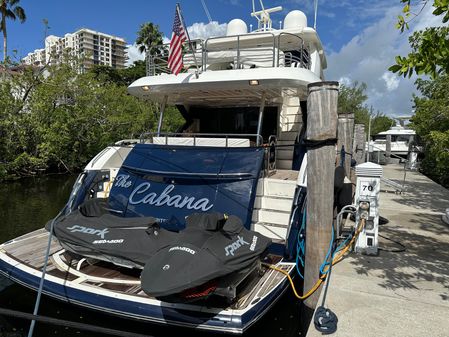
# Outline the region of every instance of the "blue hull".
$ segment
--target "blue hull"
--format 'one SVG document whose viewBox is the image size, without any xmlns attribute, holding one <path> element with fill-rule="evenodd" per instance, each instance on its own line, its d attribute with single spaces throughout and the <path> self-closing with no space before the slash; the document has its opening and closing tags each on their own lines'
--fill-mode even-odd
<svg viewBox="0 0 449 337">
<path fill-rule="evenodd" d="M 240 334 L 264 315 L 288 287 L 288 283 L 284 280 L 280 285 L 256 303 L 248 310 L 241 313 L 226 310 L 216 313 L 200 312 L 205 307 L 188 305 L 189 309 L 181 308 L 177 305 L 157 301 L 157 304 L 152 304 L 129 300 L 125 298 L 120 298 L 120 294 L 111 292 L 111 296 L 102 295 L 95 292 L 78 289 L 71 285 L 55 282 L 45 279 L 43 293 L 51 297 L 70 303 L 128 318 L 136 319 L 156 323 L 208 330 Z M 0 258 L 0 273 L 13 281 L 37 291 L 39 285 L 40 277 L 27 272 L 5 261 Z"/>
</svg>

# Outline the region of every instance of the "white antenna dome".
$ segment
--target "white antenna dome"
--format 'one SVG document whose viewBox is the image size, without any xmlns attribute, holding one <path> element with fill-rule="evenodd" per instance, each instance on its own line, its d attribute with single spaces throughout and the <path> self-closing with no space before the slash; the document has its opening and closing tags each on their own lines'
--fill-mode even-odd
<svg viewBox="0 0 449 337">
<path fill-rule="evenodd" d="M 307 27 L 307 18 L 305 14 L 301 11 L 297 10 L 293 10 L 287 14 L 284 20 L 284 29 L 290 29 L 294 28 L 298 29 L 299 28 L 303 28 Z"/>
<path fill-rule="evenodd" d="M 226 34 L 227 36 L 236 35 L 246 34 L 248 31 L 247 25 L 246 24 L 243 20 L 239 19 L 234 19 L 230 21 L 227 26 L 227 30 Z"/>
</svg>

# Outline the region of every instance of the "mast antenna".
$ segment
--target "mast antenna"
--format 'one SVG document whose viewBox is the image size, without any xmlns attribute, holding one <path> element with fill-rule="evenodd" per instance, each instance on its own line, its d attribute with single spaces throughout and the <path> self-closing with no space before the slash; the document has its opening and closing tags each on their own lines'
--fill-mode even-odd
<svg viewBox="0 0 449 337">
<path fill-rule="evenodd" d="M 262 0 L 260 0 L 260 3 L 262 10 L 258 11 L 255 10 L 255 5 L 254 0 L 252 0 L 253 12 L 252 10 L 251 16 L 256 18 L 258 22 L 258 31 L 262 31 L 271 30 L 272 28 L 272 21 L 270 17 L 270 13 L 277 12 L 282 10 L 282 6 L 279 6 L 271 8 L 265 8 L 263 4 Z"/>
<path fill-rule="evenodd" d="M 314 7 L 314 29 L 316 32 L 317 24 L 317 20 L 318 4 L 318 0 L 315 0 Z"/>
</svg>

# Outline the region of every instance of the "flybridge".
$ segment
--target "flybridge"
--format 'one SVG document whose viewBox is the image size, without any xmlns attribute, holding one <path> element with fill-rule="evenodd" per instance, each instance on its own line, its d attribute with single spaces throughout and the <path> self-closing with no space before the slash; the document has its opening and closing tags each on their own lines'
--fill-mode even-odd
<svg viewBox="0 0 449 337">
<path fill-rule="evenodd" d="M 291 11 L 285 16 L 283 28 L 280 23 L 279 29 L 273 28 L 270 13 L 280 11 L 283 7 L 265 8 L 261 2 L 262 10 L 256 11 L 253 2 L 253 11 L 250 15 L 257 19 L 258 23 L 257 29 L 253 31 L 251 24 L 249 32 L 245 22 L 240 19 L 233 19 L 228 23 L 226 36 L 215 37 L 204 40 L 200 39 L 191 41 L 183 56 L 184 71 L 191 72 L 200 72 L 222 70 L 285 67 L 293 67 L 311 69 L 311 53 L 318 52 L 321 64 L 325 67 L 325 59 L 322 51 L 322 47 L 314 29 L 307 26 L 307 19 L 304 13 L 298 10 Z M 167 63 L 169 49 L 167 44 L 151 48 L 147 53 L 147 76 L 153 76 L 164 73 L 170 73 Z"/>
</svg>

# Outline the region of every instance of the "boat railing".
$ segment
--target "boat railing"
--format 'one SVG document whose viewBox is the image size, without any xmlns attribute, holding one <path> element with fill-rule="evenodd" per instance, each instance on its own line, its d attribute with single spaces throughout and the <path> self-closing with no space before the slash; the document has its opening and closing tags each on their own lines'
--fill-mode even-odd
<svg viewBox="0 0 449 337">
<path fill-rule="evenodd" d="M 201 146 L 233 147 L 254 147 L 263 143 L 263 139 L 261 135 L 255 134 L 231 134 L 209 133 L 173 133 L 169 132 L 165 133 L 147 132 L 140 135 L 140 143 L 151 143 L 161 145 Z"/>
<path fill-rule="evenodd" d="M 271 32 L 262 32 L 240 35 L 235 35 L 223 37 L 213 37 L 206 40 L 193 40 L 190 45 L 184 42 L 183 49 L 183 61 L 184 67 L 183 72 L 188 72 L 200 70 L 201 72 L 221 70 L 284 67 L 293 67 L 310 69 L 311 62 L 309 51 L 305 46 L 302 38 L 294 34 L 283 32 L 277 35 Z M 155 46 L 148 51 L 146 56 L 147 66 L 147 76 L 153 76 L 170 72 L 168 65 L 169 43 L 159 46 Z"/>
</svg>

